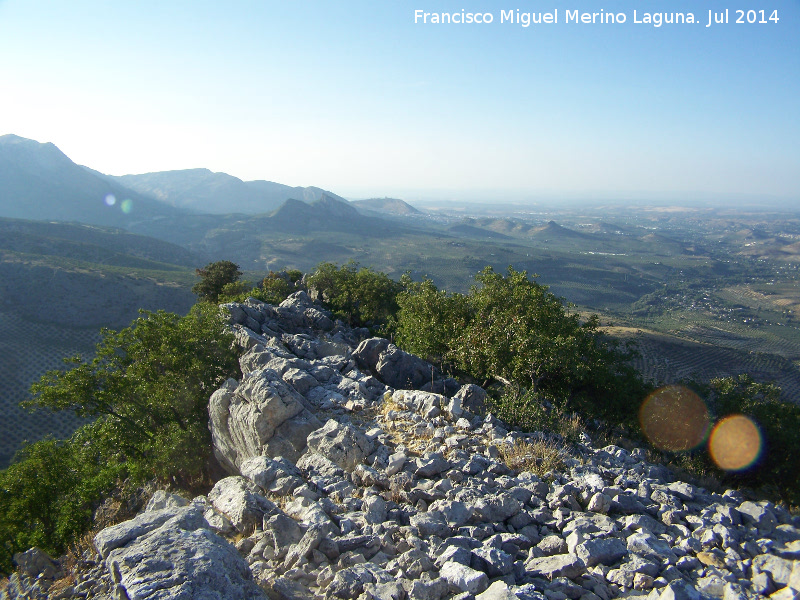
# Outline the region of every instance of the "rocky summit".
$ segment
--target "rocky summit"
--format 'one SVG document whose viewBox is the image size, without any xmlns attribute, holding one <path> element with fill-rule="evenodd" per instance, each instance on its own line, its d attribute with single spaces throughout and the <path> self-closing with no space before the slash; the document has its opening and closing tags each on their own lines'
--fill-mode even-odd
<svg viewBox="0 0 800 600">
<path fill-rule="evenodd" d="M 644 451 L 611 446 L 597 448 L 585 434 L 579 444 L 561 446 L 561 468 L 544 475 L 512 470 L 504 459 L 511 448 L 521 452 L 552 435 L 511 431 L 484 410 L 485 391 L 474 385 L 460 386 L 427 363 L 360 329 L 350 329 L 300 291 L 276 307 L 253 300 L 225 306 L 241 352 L 242 381 L 229 380 L 209 398 L 209 421 L 216 460 L 226 473 L 207 495 L 189 500 L 158 490 L 140 515 L 97 533 L 92 551 L 71 572 L 36 548 L 15 557 L 17 568 L 1 598 L 193 599 L 446 600 L 604 600 L 645 595 L 649 600 L 758 599 L 792 600 L 800 597 L 800 519 L 770 502 L 748 500 L 736 490 L 717 494 L 675 479 L 666 468 L 646 462 Z"/>
</svg>

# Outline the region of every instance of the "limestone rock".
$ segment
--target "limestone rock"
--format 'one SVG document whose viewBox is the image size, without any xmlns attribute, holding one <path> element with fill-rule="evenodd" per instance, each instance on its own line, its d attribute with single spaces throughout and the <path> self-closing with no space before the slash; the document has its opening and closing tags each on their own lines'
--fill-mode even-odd
<svg viewBox="0 0 800 600">
<path fill-rule="evenodd" d="M 224 514 L 238 531 L 247 534 L 252 533 L 256 526 L 260 526 L 265 516 L 274 514 L 279 511 L 276 505 L 261 494 L 259 488 L 246 478 L 239 476 L 231 476 L 217 482 L 209 493 L 208 498 L 216 510 Z"/>
<path fill-rule="evenodd" d="M 570 554 L 559 554 L 556 555 L 529 560 L 525 565 L 527 572 L 534 577 L 544 577 L 550 579 L 557 577 L 566 577 L 572 579 L 578 577 L 586 571 L 586 565 L 578 556 Z"/>
<path fill-rule="evenodd" d="M 331 418 L 321 429 L 313 432 L 308 436 L 307 443 L 312 451 L 325 457 L 346 471 L 351 472 L 369 456 L 375 448 L 375 443 L 351 425 L 339 423 Z"/>
<path fill-rule="evenodd" d="M 106 540 L 115 539 L 117 543 L 126 540 L 113 548 L 95 539 L 96 545 L 107 552 L 105 562 L 111 572 L 117 574 L 121 594 L 128 598 L 144 599 L 175 600 L 187 598 L 266 600 L 266 595 L 253 581 L 248 565 L 233 546 L 207 528 L 201 512 L 197 507 L 179 508 L 175 515 L 149 531 L 121 524 L 126 534 L 122 536 L 101 532 L 97 535 Z M 139 534 L 130 536 L 136 530 Z"/>
</svg>

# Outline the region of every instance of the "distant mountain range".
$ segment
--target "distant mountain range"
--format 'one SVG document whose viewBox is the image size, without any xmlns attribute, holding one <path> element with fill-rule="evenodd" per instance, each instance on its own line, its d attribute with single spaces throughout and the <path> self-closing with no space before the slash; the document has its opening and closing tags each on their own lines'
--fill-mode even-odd
<svg viewBox="0 0 800 600">
<path fill-rule="evenodd" d="M 420 212 L 402 200 L 391 198 L 375 198 L 351 203 L 335 193 L 316 187 L 294 187 L 270 181 L 245 181 L 224 173 L 215 173 L 206 169 L 191 169 L 134 175 L 112 176 L 76 164 L 52 143 L 43 144 L 11 134 L 0 136 L 0 217 L 70 221 L 119 227 L 145 234 L 164 227 L 157 221 L 181 219 L 195 215 L 271 215 L 286 225 L 288 218 L 282 208 L 291 199 L 285 210 L 294 215 L 305 210 L 295 202 L 315 207 L 314 224 L 304 223 L 302 230 L 330 226 L 340 231 L 340 224 L 332 224 L 329 219 L 353 219 L 358 213 L 353 206 L 369 216 L 408 215 Z"/>
<path fill-rule="evenodd" d="M 359 210 L 403 216 L 410 215 L 418 215 L 423 213 L 401 199 L 389 198 L 372 198 L 368 199 L 351 201 L 352 205 L 356 206 Z"/>
<path fill-rule="evenodd" d="M 278 183 L 260 180 L 246 182 L 225 173 L 214 173 L 207 169 L 190 169 L 184 170 L 149 173 L 138 175 L 127 175 L 118 177 L 106 176 L 111 180 L 138 192 L 150 196 L 175 207 L 207 214 L 224 214 L 235 212 L 250 214 L 261 214 L 273 211 L 288 199 L 297 199 L 309 203 L 319 200 L 325 195 L 346 203 L 343 198 L 317 187 L 292 187 Z"/>
<path fill-rule="evenodd" d="M 51 143 L 43 144 L 14 135 L 2 135 L 0 139 L 0 217 L 77 221 L 100 225 L 108 225 L 128 228 L 135 223 L 176 215 L 178 211 L 174 207 L 137 192 L 77 165 Z"/>
</svg>

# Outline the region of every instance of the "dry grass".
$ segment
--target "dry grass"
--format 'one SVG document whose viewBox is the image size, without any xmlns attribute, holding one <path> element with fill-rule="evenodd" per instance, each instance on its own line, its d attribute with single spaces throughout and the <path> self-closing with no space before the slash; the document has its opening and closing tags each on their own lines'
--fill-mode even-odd
<svg viewBox="0 0 800 600">
<path fill-rule="evenodd" d="M 408 450 L 410 455 L 424 453 L 433 435 L 433 430 L 421 427 L 419 423 L 404 419 L 387 420 L 387 416 L 390 411 L 395 411 L 399 412 L 408 410 L 393 399 L 392 395 L 387 392 L 384 396 L 378 412 L 382 422 L 382 427 L 396 445 L 404 445 Z"/>
<path fill-rule="evenodd" d="M 517 473 L 525 471 L 531 472 L 539 477 L 543 477 L 548 473 L 562 469 L 564 465 L 563 461 L 562 448 L 554 442 L 542 440 L 527 441 L 519 440 L 512 446 L 507 444 L 500 447 L 501 457 L 505 465 Z"/>
<path fill-rule="evenodd" d="M 71 586 L 76 585 L 77 581 L 74 573 L 70 572 L 68 574 L 60 579 L 56 580 L 48 590 L 48 592 L 51 596 L 56 595 L 61 591 Z"/>
<path fill-rule="evenodd" d="M 411 487 L 413 480 L 409 474 L 401 471 L 390 478 L 390 485 L 386 499 L 395 502 L 399 504 L 405 501 L 407 498 L 405 494 Z"/>
<path fill-rule="evenodd" d="M 383 401 L 380 407 L 380 412 L 381 416 L 385 418 L 389 412 L 393 410 L 398 411 L 405 410 L 394 399 L 392 393 L 386 392 L 383 397 Z"/>
<path fill-rule="evenodd" d="M 559 415 L 557 431 L 561 436 L 568 440 L 575 440 L 579 439 L 580 434 L 585 432 L 585 427 L 580 416 L 576 413 L 572 413 Z"/>
</svg>

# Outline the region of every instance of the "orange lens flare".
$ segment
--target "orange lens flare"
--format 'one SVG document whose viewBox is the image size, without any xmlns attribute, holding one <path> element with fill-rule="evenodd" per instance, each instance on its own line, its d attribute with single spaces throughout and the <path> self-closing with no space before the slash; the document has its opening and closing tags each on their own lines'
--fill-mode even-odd
<svg viewBox="0 0 800 600">
<path fill-rule="evenodd" d="M 710 418 L 708 410 L 703 400 L 688 388 L 677 385 L 670 385 L 657 389 L 644 400 L 639 412 L 639 419 L 643 431 L 651 443 L 659 449 L 671 451 L 683 451 L 698 447 L 704 442 L 710 426 Z"/>
<path fill-rule="evenodd" d="M 709 450 L 712 458 L 719 467 L 725 470 L 735 471 L 744 469 L 752 465 L 758 458 L 761 452 L 762 444 L 762 438 L 758 426 L 749 418 L 743 415 L 733 415 L 722 419 L 714 428 L 709 439 Z"/>
</svg>

